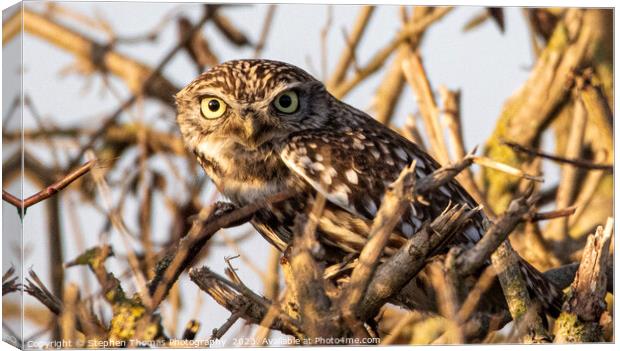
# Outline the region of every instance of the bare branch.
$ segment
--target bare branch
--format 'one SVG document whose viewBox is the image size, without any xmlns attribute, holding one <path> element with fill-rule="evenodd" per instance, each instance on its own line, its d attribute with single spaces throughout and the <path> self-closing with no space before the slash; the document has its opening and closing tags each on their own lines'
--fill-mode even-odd
<svg viewBox="0 0 620 351">
<path fill-rule="evenodd" d="M 10 293 L 20 290 L 20 284 L 17 283 L 19 276 L 13 276 L 15 269 L 12 265 L 2 276 L 2 294 L 3 296 Z"/>
<path fill-rule="evenodd" d="M 430 223 L 426 223 L 419 231 L 406 241 L 400 249 L 382 264 L 378 267 L 363 299 L 359 306 L 359 313 L 360 319 L 365 320 L 372 317 L 381 306 L 393 296 L 399 293 L 404 286 L 426 265 L 428 256 L 439 246 L 461 230 L 464 226 L 478 210 L 456 205 L 447 209 Z"/>
<path fill-rule="evenodd" d="M 496 271 L 509 308 L 510 314 L 517 325 L 517 329 L 521 334 L 525 336 L 524 342 L 529 343 L 543 343 L 551 341 L 548 331 L 544 328 L 543 323 L 535 304 L 532 303 L 528 293 L 527 286 L 522 276 L 518 255 L 513 250 L 509 242 L 504 240 L 491 257 L 493 265 Z"/>
<path fill-rule="evenodd" d="M 52 294 L 43 283 L 38 276 L 34 271 L 29 270 L 30 279 L 26 278 L 27 283 L 24 287 L 24 291 L 38 300 L 52 312 L 56 315 L 60 315 L 62 308 L 62 301 L 57 297 Z"/>
<path fill-rule="evenodd" d="M 221 13 L 216 13 L 213 17 L 213 21 L 216 26 L 221 33 L 232 43 L 237 46 L 246 46 L 251 45 L 251 43 L 247 36 L 236 27 L 228 17 Z M 205 5 L 211 7 L 213 5 Z"/>
<path fill-rule="evenodd" d="M 206 212 L 202 214 L 198 222 L 193 225 L 188 234 L 179 243 L 175 249 L 171 251 L 172 254 L 165 257 L 157 263 L 155 276 L 148 284 L 149 291 L 152 296 L 152 305 L 149 307 L 153 310 L 159 305 L 181 273 L 187 268 L 206 243 L 219 229 L 234 225 L 240 224 L 250 219 L 253 214 L 268 204 L 284 201 L 292 196 L 290 193 L 278 193 L 265 201 L 251 204 L 240 208 L 231 210 L 230 206 L 226 209 L 224 205 L 220 203 L 213 206 Z"/>
<path fill-rule="evenodd" d="M 414 23 L 409 23 L 401 29 L 401 31 L 383 48 L 377 51 L 366 66 L 360 68 L 356 75 L 340 84 L 331 91 L 334 96 L 341 98 L 349 92 L 363 80 L 380 69 L 384 63 L 399 46 L 405 41 L 423 32 L 433 23 L 440 19 L 453 9 L 450 7 L 440 7 L 435 9 L 432 13 L 422 18 Z"/>
<path fill-rule="evenodd" d="M 417 104 L 424 121 L 424 123 L 433 155 L 436 157 L 440 164 L 444 165 L 448 163 L 450 159 L 447 149 L 447 144 L 444 135 L 443 130 L 440 125 L 440 112 L 434 97 L 431 86 L 423 66 L 422 60 L 418 53 L 411 50 L 402 62 L 402 68 L 405 78 L 415 94 Z"/>
<path fill-rule="evenodd" d="M 46 188 L 27 198 L 23 202 L 11 194 L 4 190 L 3 191 L 3 199 L 13 205 L 19 210 L 23 209 L 24 214 L 29 207 L 49 198 L 56 194 L 68 186 L 73 182 L 88 172 L 97 164 L 97 160 L 92 160 L 85 163 L 85 164 L 66 175 L 56 182 L 46 187 Z"/>
<path fill-rule="evenodd" d="M 265 299 L 254 296 L 249 296 L 238 289 L 237 285 L 211 271 L 205 267 L 200 268 L 192 268 L 189 273 L 190 278 L 204 291 L 212 297 L 218 303 L 230 311 L 234 314 L 241 311 L 240 317 L 254 324 L 260 324 L 263 320 L 268 312 L 270 302 Z M 303 337 L 295 323 L 284 315 L 280 314 L 279 318 L 274 318 L 269 327 L 289 335 L 293 335 L 299 337 Z"/>
<path fill-rule="evenodd" d="M 361 40 L 368 26 L 368 24 L 375 10 L 375 6 L 363 6 L 360 10 L 357 18 L 354 24 L 350 34 L 346 41 L 346 46 L 340 57 L 337 65 L 332 75 L 326 84 L 329 90 L 342 82 L 346 75 L 348 69 L 353 61 L 357 47 Z"/>
<path fill-rule="evenodd" d="M 595 234 L 589 236 L 579 269 L 571 286 L 571 293 L 564 305 L 562 313 L 557 322 L 560 327 L 556 335 L 555 342 L 591 342 L 602 341 L 601 328 L 598 322 L 606 307 L 605 301 L 607 276 L 606 271 L 613 228 L 613 218 L 608 218 L 605 228 L 599 225 Z"/>
<path fill-rule="evenodd" d="M 343 295 L 344 299 L 341 307 L 345 321 L 351 326 L 355 326 L 357 318 L 356 314 L 363 297 L 379 263 L 379 260 L 384 253 L 384 249 L 394 228 L 407 208 L 411 203 L 415 185 L 415 161 L 409 166 L 404 168 L 397 179 L 390 186 L 384 196 L 369 233 L 369 238 L 359 256 L 357 265 L 351 274 L 350 282 Z"/>
<path fill-rule="evenodd" d="M 551 160 L 560 163 L 564 163 L 580 168 L 601 170 L 608 171 L 613 171 L 613 165 L 601 164 L 596 163 L 586 160 L 575 158 L 568 158 L 555 155 L 539 151 L 520 145 L 516 143 L 510 142 L 505 141 L 504 144 L 510 147 L 518 152 L 522 152 L 532 156 L 536 156 Z"/>
<path fill-rule="evenodd" d="M 458 273 L 464 276 L 471 274 L 483 265 L 491 255 L 504 241 L 513 230 L 522 220 L 524 215 L 529 212 L 536 201 L 536 197 L 532 197 L 527 193 L 522 196 L 512 201 L 505 213 L 501 215 L 495 223 L 487 229 L 481 239 L 471 248 L 463 252 L 457 257 L 456 262 Z"/>
<path fill-rule="evenodd" d="M 217 7 L 213 6 L 209 7 L 205 7 L 205 11 L 199 21 L 187 31 L 183 35 L 182 40 L 165 55 L 156 68 L 152 70 L 149 74 L 144 76 L 144 79 L 139 81 L 138 91 L 133 94 L 127 99 L 112 113 L 101 123 L 100 128 L 91 135 L 88 142 L 82 146 L 78 153 L 69 163 L 69 167 L 74 167 L 86 152 L 87 150 L 91 149 L 98 139 L 106 132 L 108 128 L 114 124 L 122 113 L 137 101 L 139 96 L 148 91 L 150 86 L 160 84 L 156 82 L 160 73 L 179 51 L 185 47 L 192 38 L 195 32 L 201 29 L 204 24 L 213 17 Z M 169 104 L 172 104 L 171 96 L 179 90 L 175 88 L 173 92 L 166 97 L 169 99 Z"/>
<path fill-rule="evenodd" d="M 273 22 L 273 20 L 277 6 L 276 4 L 272 4 L 268 6 L 267 13 L 264 20 L 262 29 L 260 33 L 260 36 L 255 47 L 254 57 L 259 57 L 263 50 Z"/>
</svg>

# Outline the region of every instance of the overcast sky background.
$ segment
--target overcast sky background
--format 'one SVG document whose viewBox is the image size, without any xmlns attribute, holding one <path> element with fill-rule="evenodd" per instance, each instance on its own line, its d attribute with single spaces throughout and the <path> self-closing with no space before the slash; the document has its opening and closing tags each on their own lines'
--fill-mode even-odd
<svg viewBox="0 0 620 351">
<path fill-rule="evenodd" d="M 452 89 L 461 89 L 463 129 L 467 148 L 482 145 L 490 134 L 505 102 L 525 82 L 533 57 L 525 23 L 520 8 L 506 8 L 506 32 L 502 34 L 491 20 L 466 34 L 461 31 L 466 22 L 482 9 L 477 7 L 461 7 L 454 10 L 427 32 L 420 51 L 432 85 L 436 89 L 441 83 Z M 35 37 L 26 34 L 23 45 L 24 59 L 24 90 L 50 125 L 67 126 L 77 124 L 95 129 L 103 118 L 118 106 L 119 100 L 104 89 L 99 78 L 94 78 L 86 91 L 84 76 L 72 75 L 60 78 L 58 73 L 74 62 L 71 55 Z M 328 5 L 278 5 L 263 57 L 292 63 L 320 77 L 320 31 L 325 24 Z M 97 14 L 108 20 L 117 35 L 130 36 L 142 34 L 152 29 L 164 15 L 174 8 L 195 20 L 202 14 L 201 4 L 92 2 L 61 4 L 89 16 Z M 181 281 L 185 307 L 178 334 L 189 319 L 197 315 L 203 324 L 197 339 L 205 339 L 228 318 L 228 313 L 204 294 L 200 310 L 193 309 L 200 294 L 196 286 L 185 276 Z M 29 209 L 25 222 L 26 259 L 25 268 L 34 268 L 48 284 L 47 243 L 44 224 L 44 207 L 40 204 Z M 385 45 L 401 26 L 398 6 L 380 6 L 373 16 L 365 38 L 356 53 L 359 62 L 363 66 L 374 52 Z M 79 220 L 80 233 L 76 232 L 65 216 L 62 222 L 66 260 L 76 257 L 79 235 L 86 247 L 97 245 L 103 221 L 100 215 L 91 208 L 82 208 Z M 151 66 L 156 66 L 177 41 L 176 23 L 172 22 L 167 25 L 156 43 L 121 45 L 118 50 Z M 333 69 L 345 45 L 340 28 L 350 29 L 360 9 L 356 6 L 332 5 L 333 21 L 328 37 L 328 69 Z M 268 5 L 245 5 L 220 9 L 253 40 L 257 40 Z M 229 44 L 209 23 L 203 32 L 210 40 L 211 48 L 221 60 L 249 57 L 254 53 L 252 48 L 240 50 Z M 165 69 L 164 75 L 180 88 L 196 77 L 195 67 L 184 53 L 179 53 Z M 366 110 L 382 77 L 380 72 L 354 90 L 344 101 Z M 145 105 L 144 117 L 164 129 L 177 130 L 171 111 L 158 103 L 150 102 Z M 255 238 L 243 242 L 240 253 L 249 257 L 260 268 L 264 267 L 269 251 L 266 242 L 257 234 Z M 223 274 L 224 257 L 238 254 L 232 248 L 224 246 L 209 254 L 209 260 L 199 263 Z M 401 125 L 406 115 L 417 111 L 412 93 L 407 86 L 394 123 Z M 242 280 L 256 291 L 262 291 L 261 283 L 251 270 L 236 260 Z M 91 288 L 97 287 L 95 281 L 84 267 L 68 269 L 67 281 L 82 283 L 87 276 Z M 162 216 L 155 221 L 156 240 L 164 240 L 169 222 Z M 66 23 L 101 42 L 106 38 L 101 33 L 72 22 Z M 136 228 L 136 204 L 125 209 L 124 216 L 131 228 Z M 119 233 L 113 232 L 111 239 L 116 251 L 123 252 Z M 113 86 L 125 96 L 129 94 L 122 82 L 113 79 Z M 37 127 L 32 117 L 25 111 L 24 118 L 25 128 Z M 34 153 L 45 153 L 44 144 L 26 145 Z M 26 184 L 24 192 L 29 195 L 39 189 L 32 184 Z M 107 265 L 114 272 L 121 270 L 114 258 Z M 27 3 L 31 8 L 41 11 L 44 4 Z M 157 196 L 155 205 L 164 210 L 162 198 Z M 164 111 L 170 119 L 162 121 L 157 115 Z M 4 256 L 2 266 L 6 266 L 12 258 Z M 133 284 L 128 278 L 124 283 L 129 291 Z M 37 304 L 32 298 L 26 298 L 26 304 Z M 69 197 L 79 204 L 79 199 L 74 193 Z M 36 330 L 27 327 L 26 337 Z M 132 120 L 132 116 L 125 114 L 123 120 Z M 9 108 L 5 102 L 3 113 Z M 68 205 L 65 197 L 62 206 Z M 52 161 L 46 155 L 44 161 Z"/>
</svg>

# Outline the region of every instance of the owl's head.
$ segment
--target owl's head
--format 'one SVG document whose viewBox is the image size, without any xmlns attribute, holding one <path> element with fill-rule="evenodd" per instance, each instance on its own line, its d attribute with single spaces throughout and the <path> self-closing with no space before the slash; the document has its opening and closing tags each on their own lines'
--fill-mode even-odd
<svg viewBox="0 0 620 351">
<path fill-rule="evenodd" d="M 297 67 L 281 62 L 266 60 L 234 60 L 212 67 L 189 84 L 176 95 L 178 113 L 177 120 L 186 143 L 193 148 L 205 143 L 225 143 L 253 150 L 267 143 L 272 144 L 293 132 L 323 126 L 328 117 L 328 102 L 331 98 L 323 84 L 301 69 Z"/>
</svg>

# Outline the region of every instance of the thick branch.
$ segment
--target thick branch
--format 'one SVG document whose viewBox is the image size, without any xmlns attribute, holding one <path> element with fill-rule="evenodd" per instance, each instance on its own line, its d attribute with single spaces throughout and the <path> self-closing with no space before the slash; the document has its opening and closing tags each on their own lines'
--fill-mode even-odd
<svg viewBox="0 0 620 351">
<path fill-rule="evenodd" d="M 356 313 L 379 262 L 392 231 L 411 202 L 415 184 L 415 161 L 410 165 L 402 170 L 397 180 L 392 183 L 384 196 L 380 207 L 369 233 L 369 239 L 359 255 L 358 262 L 351 275 L 350 282 L 343 295 L 342 311 L 345 319 L 351 326 L 357 318 Z"/>
<path fill-rule="evenodd" d="M 569 92 L 568 86 L 574 69 L 582 64 L 586 58 L 586 53 L 594 35 L 589 24 L 584 23 L 587 16 L 583 15 L 589 10 L 569 9 L 558 25 L 532 71 L 529 78 L 517 94 L 508 100 L 504 107 L 494 132 L 486 144 L 485 153 L 488 157 L 506 164 L 517 167 L 529 159 L 502 143 L 507 141 L 530 147 L 536 144 L 544 128 L 556 114 L 557 109 L 565 102 Z M 500 213 L 507 207 L 517 188 L 518 179 L 506 177 L 494 170 L 483 170 L 489 203 L 494 206 L 494 211 Z"/>
<path fill-rule="evenodd" d="M 304 334 L 311 338 L 324 337 L 330 335 L 341 335 L 342 328 L 339 328 L 332 304 L 327 292 L 330 282 L 323 278 L 323 268 L 317 257 L 324 253 L 316 235 L 316 229 L 326 203 L 325 197 L 317 195 L 311 211 L 306 221 L 306 216 L 298 216 L 293 244 L 284 253 L 284 264 L 288 264 L 294 279 L 287 280 L 296 304 L 299 306 L 299 316 Z"/>
<path fill-rule="evenodd" d="M 430 223 L 427 223 L 415 234 L 393 255 L 384 263 L 378 267 L 363 299 L 359 306 L 359 317 L 363 320 L 373 317 L 381 306 L 385 304 L 389 299 L 399 293 L 404 286 L 426 265 L 427 259 L 433 251 L 447 241 L 464 227 L 471 217 L 477 213 L 477 209 L 469 209 L 465 206 L 458 205 L 447 209 Z"/>
<path fill-rule="evenodd" d="M 580 264 L 579 262 L 575 262 L 560 267 L 554 268 L 544 272 L 545 277 L 559 288 L 563 289 L 567 287 L 572 283 L 579 268 Z M 606 273 L 607 277 L 613 277 L 614 275 L 613 255 L 610 255 L 606 269 Z M 613 293 L 614 289 L 613 283 L 613 279 L 607 279 L 606 288 L 607 292 Z"/>
<path fill-rule="evenodd" d="M 512 201 L 505 213 L 501 215 L 495 223 L 487 229 L 481 239 L 477 242 L 475 246 L 461 253 L 456 259 L 456 265 L 458 273 L 462 276 L 466 276 L 474 272 L 481 267 L 521 221 L 524 215 L 528 213 L 536 202 L 536 198 L 527 194 Z"/>
<path fill-rule="evenodd" d="M 200 289 L 204 291 L 208 294 L 219 304 L 227 309 L 234 314 L 238 313 L 240 317 L 254 324 L 260 324 L 264 319 L 267 314 L 271 304 L 268 300 L 255 296 L 249 296 L 242 290 L 235 287 L 237 285 L 211 271 L 205 267 L 200 268 L 194 268 L 190 270 L 189 275 L 192 281 L 198 285 Z M 273 318 L 269 328 L 281 331 L 282 333 L 302 338 L 303 336 L 295 324 L 289 319 L 280 315 L 279 317 Z"/>
<path fill-rule="evenodd" d="M 588 237 L 581 263 L 571 287 L 571 292 L 563 307 L 563 311 L 557 322 L 559 326 L 555 342 L 591 342 L 602 341 L 602 335 L 599 320 L 606 307 L 605 301 L 607 277 L 606 271 L 613 228 L 613 219 L 609 218 L 604 229 L 599 225 L 595 234 Z"/>
<path fill-rule="evenodd" d="M 537 343 L 550 342 L 550 337 L 543 323 L 538 310 L 531 301 L 526 284 L 522 276 L 518 255 L 514 251 L 508 241 L 503 241 L 494 253 L 491 258 L 503 291 L 511 315 L 522 335 L 525 337 L 524 342 L 529 343 Z"/>
</svg>

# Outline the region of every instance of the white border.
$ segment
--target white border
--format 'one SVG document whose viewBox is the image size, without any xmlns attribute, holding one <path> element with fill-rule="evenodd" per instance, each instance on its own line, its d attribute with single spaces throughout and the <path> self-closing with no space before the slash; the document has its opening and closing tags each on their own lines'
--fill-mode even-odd
<svg viewBox="0 0 620 351">
<path fill-rule="evenodd" d="M 399 1 L 376 1 L 344 0 L 332 1 L 321 0 L 259 1 L 238 0 L 233 3 L 271 3 L 308 4 L 312 3 L 321 4 L 365 4 L 398 5 L 404 4 L 411 5 L 432 5 L 436 6 L 445 5 L 468 6 L 491 6 L 548 7 L 591 7 L 614 8 L 615 12 L 616 2 L 611 0 L 552 0 L 490 1 L 438 1 L 434 0 L 416 1 L 411 0 Z M 477 345 L 439 346 L 416 346 L 422 349 L 432 348 L 432 350 L 470 350 L 483 348 L 490 349 L 496 349 L 504 351 L 515 351 L 527 346 L 520 344 L 511 345 L 503 344 L 481 344 Z M 616 350 L 615 342 L 606 344 L 551 344 L 528 346 L 539 350 L 569 351 L 595 347 L 599 350 Z M 616 268 L 614 276 L 614 291 L 618 291 L 618 270 L 620 259 L 618 255 L 614 255 L 614 263 Z M 3 10 L 19 2 L 15 0 L 3 0 L 0 6 Z M 614 215 L 616 219 L 615 228 L 617 229 L 619 220 L 617 214 L 618 197 L 614 198 Z M 200 2 L 198 1 L 134 0 L 134 2 Z M 618 318 L 620 314 L 620 308 L 617 301 L 614 307 L 614 317 Z M 620 177 L 616 171 L 614 177 L 614 195 Z M 412 346 L 389 346 L 391 350 L 408 349 Z M 619 157 L 617 151 L 614 137 L 615 164 Z M 617 46 L 619 35 L 614 35 L 614 50 Z M 614 99 L 614 106 L 618 106 L 618 95 L 617 90 Z M 340 346 L 339 350 L 353 349 L 358 347 Z M 618 24 L 614 20 L 614 33 L 618 33 Z M 388 348 L 374 345 L 372 349 L 382 350 Z M 617 134 L 618 123 L 614 123 L 614 136 Z M 214 3 L 231 3 L 231 1 L 208 1 Z M 617 337 L 617 322 L 614 322 L 614 333 Z M 243 348 L 247 350 L 263 350 L 266 348 Z M 614 69 L 614 83 L 618 76 L 617 69 Z M 618 57 L 614 56 L 614 67 L 617 67 Z M 0 346 L 4 349 L 10 345 L 2 342 Z M 299 348 L 277 347 L 283 349 L 299 350 Z M 0 68 L 3 62 L 0 54 Z M 613 243 L 617 242 L 615 234 Z M 0 211 L 0 222 L 3 216 Z M 109 1 L 122 1 L 120 0 L 105 0 Z M 67 1 L 77 1 L 75 0 L 63 0 Z M 0 153 L 2 148 L 0 144 Z"/>
</svg>

